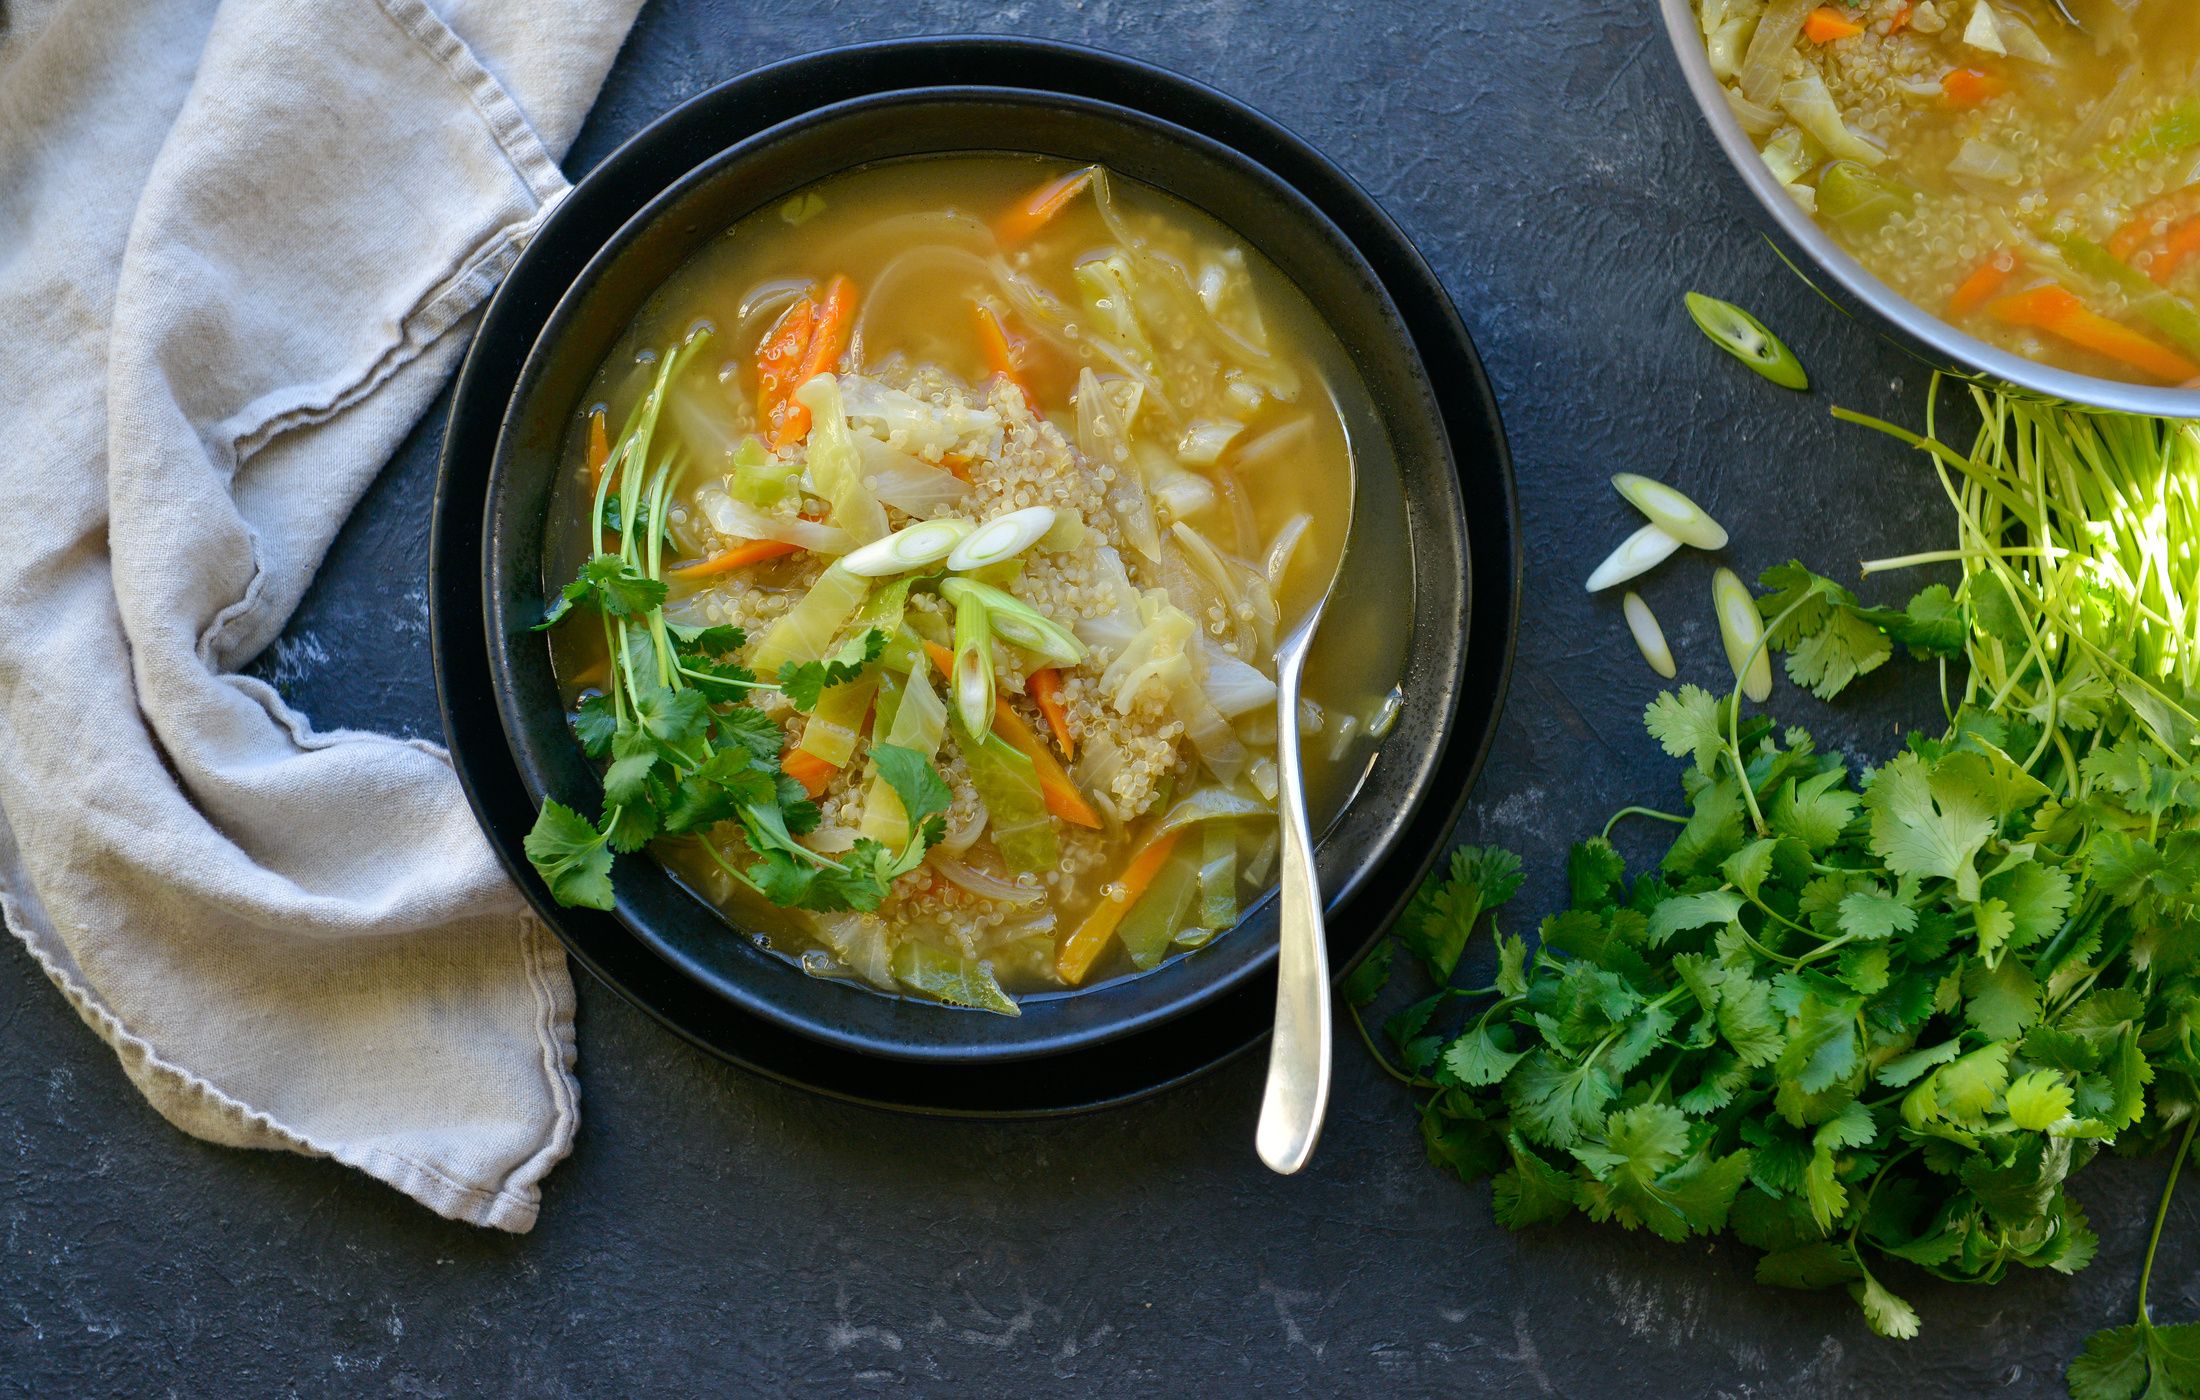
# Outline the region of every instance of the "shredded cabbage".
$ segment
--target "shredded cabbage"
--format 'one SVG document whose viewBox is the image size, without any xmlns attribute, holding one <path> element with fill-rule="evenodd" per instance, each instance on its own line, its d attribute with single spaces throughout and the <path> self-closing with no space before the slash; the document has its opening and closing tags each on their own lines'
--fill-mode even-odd
<svg viewBox="0 0 2200 1400">
<path fill-rule="evenodd" d="M 880 501 L 917 517 L 929 517 L 941 509 L 960 509 L 969 497 L 972 487 L 951 472 L 888 445 L 867 433 L 853 434 L 865 484 Z"/>
<path fill-rule="evenodd" d="M 1060 858 L 1057 837 L 1032 760 L 994 733 L 980 740 L 958 721 L 950 727 L 968 768 L 971 781 L 987 811 L 992 842 L 1009 870 L 1016 873 L 1041 873 L 1057 868 Z"/>
<path fill-rule="evenodd" d="M 836 376 L 826 373 L 814 376 L 795 391 L 794 398 L 813 414 L 806 459 L 808 473 L 821 495 L 832 504 L 832 522 L 846 531 L 856 544 L 865 544 L 889 534 L 890 527 L 883 507 L 864 482 L 860 455 L 845 415 L 843 400 Z"/>
<path fill-rule="evenodd" d="M 1199 650 L 1202 686 L 1214 707 L 1226 717 L 1231 718 L 1274 704 L 1277 692 L 1276 683 L 1257 668 L 1228 653 L 1210 640 L 1204 639 Z"/>
<path fill-rule="evenodd" d="M 1021 1015 L 1020 1006 L 1003 990 L 988 961 L 942 951 L 922 942 L 908 939 L 893 951 L 891 964 L 894 977 L 905 985 L 945 1002 L 1014 1016 Z"/>
<path fill-rule="evenodd" d="M 1089 460 L 1112 469 L 1115 479 L 1107 494 L 1107 502 L 1129 544 L 1149 561 L 1160 561 L 1159 531 L 1142 472 L 1132 449 L 1132 426 L 1144 397 L 1142 388 L 1130 380 L 1101 381 L 1089 367 L 1080 371 L 1076 395 L 1078 450 Z"/>
<path fill-rule="evenodd" d="M 997 456 L 1001 426 L 998 414 L 987 408 L 972 406 L 944 406 L 923 400 L 864 375 L 840 375 L 842 405 L 848 419 L 890 446 L 918 456 L 964 449 L 976 457 Z"/>
<path fill-rule="evenodd" d="M 1887 152 L 1878 145 L 1856 134 L 1847 127 L 1823 78 L 1815 68 L 1808 67 L 1779 85 L 1777 103 L 1808 135 L 1833 156 L 1875 166 L 1887 160 Z"/>
<path fill-rule="evenodd" d="M 879 722 L 887 725 L 884 742 L 914 750 L 929 760 L 937 754 L 947 727 L 947 709 L 930 684 L 927 667 L 913 668 L 900 689 L 891 716 L 881 716 Z M 907 838 L 907 811 L 892 787 L 877 775 L 873 764 L 859 824 L 860 833 L 893 848 Z"/>
<path fill-rule="evenodd" d="M 868 597 L 871 581 L 848 573 L 836 564 L 828 567 L 796 605 L 770 625 L 751 651 L 747 664 L 760 673 L 773 674 L 784 664 L 818 660 L 824 656 L 836 634 Z"/>
<path fill-rule="evenodd" d="M 1200 864 L 1195 853 L 1182 848 L 1172 853 L 1118 926 L 1117 937 L 1133 965 L 1143 972 L 1159 964 L 1179 932 L 1196 921 L 1193 907 L 1200 890 Z"/>
<path fill-rule="evenodd" d="M 1151 682 L 1173 693 L 1175 675 L 1180 672 L 1188 677 L 1191 669 L 1185 652 L 1197 630 L 1190 616 L 1173 604 L 1163 590 L 1150 590 L 1139 599 L 1140 630 L 1126 643 L 1101 675 L 1102 694 L 1123 714 L 1131 713 L 1142 691 Z"/>
<path fill-rule="evenodd" d="M 716 532 L 732 539 L 781 541 L 821 555 L 842 555 L 854 548 L 853 538 L 842 528 L 800 518 L 767 513 L 731 496 L 725 489 L 704 486 L 697 494 L 697 504 Z"/>
</svg>

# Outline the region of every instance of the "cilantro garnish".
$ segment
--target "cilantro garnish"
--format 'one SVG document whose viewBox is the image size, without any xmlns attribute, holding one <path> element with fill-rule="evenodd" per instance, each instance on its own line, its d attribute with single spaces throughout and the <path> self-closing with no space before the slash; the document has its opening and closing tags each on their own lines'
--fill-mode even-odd
<svg viewBox="0 0 2200 1400">
<path fill-rule="evenodd" d="M 894 881 L 913 870 L 943 833 L 948 790 L 928 760 L 911 750 L 874 745 L 873 760 L 910 815 L 907 838 L 899 852 L 865 838 L 836 860 L 800 844 L 820 818 L 801 785 L 781 771 L 781 727 L 747 700 L 751 692 L 769 688 L 736 659 L 747 641 L 738 627 L 684 627 L 663 616 L 668 587 L 659 576 L 661 543 L 644 530 L 626 532 L 616 553 L 599 553 L 559 592 L 539 626 L 554 626 L 586 611 L 598 619 L 613 666 L 608 690 L 581 700 L 571 724 L 587 755 L 604 763 L 601 816 L 593 822 L 563 803 L 547 800 L 524 846 L 531 862 L 560 904 L 612 909 L 614 859 L 659 839 L 696 839 L 729 876 L 781 906 L 823 911 L 877 909 Z M 599 490 L 598 518 L 612 521 L 662 519 L 677 468 L 666 459 L 650 464 L 649 438 L 672 371 L 707 331 L 663 358 L 658 380 Z M 846 683 L 879 661 L 887 636 L 875 628 L 841 645 L 821 661 L 790 668 L 779 684 L 802 710 L 814 706 L 823 688 Z M 739 832 L 737 843 L 720 839 L 725 827 Z"/>
</svg>

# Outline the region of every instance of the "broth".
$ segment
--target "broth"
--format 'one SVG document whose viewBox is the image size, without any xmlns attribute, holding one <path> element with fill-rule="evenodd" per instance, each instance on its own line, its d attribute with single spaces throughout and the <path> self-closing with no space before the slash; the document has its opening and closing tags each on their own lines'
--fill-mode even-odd
<svg viewBox="0 0 2200 1400">
<path fill-rule="evenodd" d="M 1411 568 L 1382 432 L 1343 348 L 1288 280 L 1211 218 L 1153 189 L 1034 157 L 988 153 L 896 160 L 837 175 L 738 222 L 669 277 L 615 344 L 573 418 L 545 568 L 553 589 L 608 552 L 625 551 L 630 573 L 664 582 L 662 641 L 628 641 L 644 690 L 652 671 L 715 702 L 684 758 L 631 738 L 601 756 L 689 775 L 730 732 L 769 721 L 783 771 L 809 788 L 816 826 L 789 800 L 785 833 L 750 812 L 668 835 L 680 802 L 627 783 L 617 789 L 658 813 L 649 852 L 750 934 L 815 974 L 1012 1014 L 1015 998 L 1147 969 L 1225 932 L 1272 882 L 1275 857 L 1273 644 L 1323 593 L 1353 532 L 1355 575 L 1385 595 L 1374 607 L 1341 606 L 1310 662 L 1300 728 L 1316 831 L 1340 811 L 1375 757 L 1411 631 Z M 646 704 L 610 662 L 643 622 L 608 615 L 552 631 L 553 662 L 580 733 Z M 929 520 L 948 537 L 1030 522 L 1041 534 L 1000 563 L 936 559 L 874 573 L 878 551 L 926 537 L 902 533 Z M 897 819 L 909 794 L 880 768 L 880 747 L 929 759 L 949 798 L 930 840 Z M 878 871 L 886 888 L 843 901 L 827 863 Z"/>
<path fill-rule="evenodd" d="M 1877 276 L 1914 302 L 1978 338 L 2047 365 L 2100 377 L 2161 386 L 2200 382 L 2200 27 L 2189 0 L 2068 0 L 2085 29 L 2064 24 L 2048 0 L 1863 0 L 1850 6 L 1803 0 L 1696 0 L 1713 67 L 1772 171 L 1815 219 Z"/>
</svg>

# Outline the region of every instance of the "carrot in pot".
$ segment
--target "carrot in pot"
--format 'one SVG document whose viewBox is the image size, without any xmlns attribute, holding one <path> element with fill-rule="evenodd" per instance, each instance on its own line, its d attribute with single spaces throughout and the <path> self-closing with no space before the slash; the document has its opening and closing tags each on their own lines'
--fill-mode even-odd
<svg viewBox="0 0 2200 1400">
<path fill-rule="evenodd" d="M 1899 33 L 1909 25 L 1914 15 L 1915 3 L 1904 3 L 1889 22 L 1886 34 L 1889 38 Z"/>
<path fill-rule="evenodd" d="M 1025 719 L 1013 709 L 1005 698 L 996 696 L 993 732 L 1032 761 L 1048 813 L 1064 821 L 1095 830 L 1103 829 L 1102 820 Z M 937 643 L 925 642 L 925 650 L 943 676 L 953 676 L 954 653 Z"/>
<path fill-rule="evenodd" d="M 808 408 L 792 398 L 794 392 L 816 375 L 830 371 L 846 347 L 853 320 L 856 298 L 854 284 L 844 275 L 835 275 L 827 284 L 813 312 L 813 326 L 797 365 L 785 385 L 786 398 L 780 403 L 773 421 L 771 444 L 775 452 L 805 438 L 811 422 Z"/>
<path fill-rule="evenodd" d="M 1972 107 L 1980 105 L 2006 92 L 2009 84 L 2003 79 L 1978 69 L 1955 69 L 1946 74 L 1941 81 L 1943 93 L 1950 104 L 1959 107 Z"/>
<path fill-rule="evenodd" d="M 1055 216 L 1091 183 L 1096 167 L 1086 166 L 1042 185 L 1014 207 L 995 224 L 995 234 L 1004 248 L 1013 248 L 1026 241 Z"/>
<path fill-rule="evenodd" d="M 587 445 L 587 461 L 591 489 L 600 485 L 610 454 L 608 443 L 604 409 L 599 407 L 590 412 Z"/>
<path fill-rule="evenodd" d="M 669 577 L 686 580 L 714 577 L 748 565 L 775 559 L 798 551 L 798 546 L 777 540 L 758 540 L 743 542 L 699 561 L 670 568 L 666 572 Z"/>
<path fill-rule="evenodd" d="M 775 429 L 798 382 L 797 376 L 814 331 L 815 302 L 807 295 L 790 304 L 760 342 L 757 354 L 758 421 L 768 429 Z"/>
<path fill-rule="evenodd" d="M 2145 246 L 2155 240 L 2158 225 L 2200 206 L 2200 184 L 2192 184 L 2165 194 L 2140 207 L 2131 219 L 2103 245 L 2119 260 L 2128 261 Z"/>
<path fill-rule="evenodd" d="M 1122 899 L 1104 897 L 1059 948 L 1055 970 L 1064 982 L 1073 986 L 1081 982 L 1116 931 L 1117 926 L 1151 884 L 1172 853 L 1184 828 L 1180 827 L 1147 838 L 1135 852 L 1117 882 L 1123 889 Z"/>
<path fill-rule="evenodd" d="M 1812 42 L 1822 44 L 1854 36 L 1862 32 L 1863 26 L 1829 5 L 1815 8 L 1804 21 L 1804 34 Z"/>
<path fill-rule="evenodd" d="M 1991 255 L 1956 288 L 1947 305 L 1947 314 L 1951 319 L 1971 315 L 1999 293 L 2022 264 L 2015 252 L 2001 248 Z"/>
<path fill-rule="evenodd" d="M 836 766 L 797 747 L 788 749 L 781 757 L 781 769 L 786 775 L 800 783 L 810 798 L 815 799 L 823 793 L 839 770 Z"/>
<path fill-rule="evenodd" d="M 2200 217 L 2194 217 L 2172 229 L 2164 249 L 2149 268 L 2150 274 L 2157 283 L 2165 285 L 2186 262 L 2200 256 Z"/>
<path fill-rule="evenodd" d="M 1018 389 L 1027 405 L 1037 412 L 1037 402 L 1023 376 L 1018 349 L 993 311 L 982 303 L 973 303 L 978 339 L 985 362 L 991 372 L 1005 378 Z"/>
<path fill-rule="evenodd" d="M 1074 742 L 1068 728 L 1066 708 L 1062 700 L 1060 675 L 1058 668 L 1048 667 L 1033 671 L 1027 678 L 1027 690 L 1041 711 L 1065 759 L 1074 760 Z"/>
<path fill-rule="evenodd" d="M 2088 308 L 2066 288 L 2051 284 L 1997 300 L 1988 307 L 1991 314 L 2008 325 L 2045 330 L 2077 346 L 2105 356 L 2174 384 L 2200 376 L 2200 364 Z"/>
</svg>

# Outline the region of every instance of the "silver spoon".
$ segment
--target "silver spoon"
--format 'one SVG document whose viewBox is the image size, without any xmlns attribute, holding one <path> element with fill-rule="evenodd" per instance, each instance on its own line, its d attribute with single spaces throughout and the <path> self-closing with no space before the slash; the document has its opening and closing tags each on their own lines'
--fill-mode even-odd
<svg viewBox="0 0 2200 1400">
<path fill-rule="evenodd" d="M 1305 801 L 1298 720 L 1301 685 L 1306 657 L 1339 573 L 1333 572 L 1320 598 L 1277 648 L 1277 757 L 1279 773 L 1280 865 L 1280 942 L 1277 1001 L 1268 1076 L 1256 1132 L 1256 1148 L 1263 1162 L 1277 1174 L 1293 1174 L 1305 1166 L 1317 1142 L 1326 1110 L 1332 1059 L 1331 983 L 1326 950 L 1325 919 Z M 1349 540 L 1351 516 L 1348 504 L 1344 533 Z"/>
</svg>

